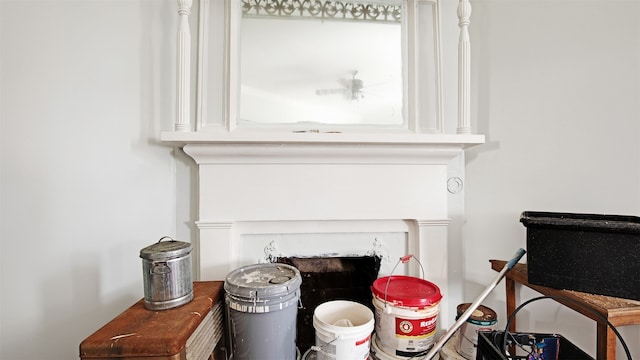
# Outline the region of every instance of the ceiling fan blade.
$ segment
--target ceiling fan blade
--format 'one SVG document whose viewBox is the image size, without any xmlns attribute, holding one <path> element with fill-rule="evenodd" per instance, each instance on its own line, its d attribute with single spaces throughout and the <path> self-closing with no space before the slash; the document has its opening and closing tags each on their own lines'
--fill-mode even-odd
<svg viewBox="0 0 640 360">
<path fill-rule="evenodd" d="M 320 89 L 316 90 L 316 95 L 323 95 L 340 94 L 344 94 L 347 90 L 343 88 L 338 88 L 340 89 Z"/>
</svg>

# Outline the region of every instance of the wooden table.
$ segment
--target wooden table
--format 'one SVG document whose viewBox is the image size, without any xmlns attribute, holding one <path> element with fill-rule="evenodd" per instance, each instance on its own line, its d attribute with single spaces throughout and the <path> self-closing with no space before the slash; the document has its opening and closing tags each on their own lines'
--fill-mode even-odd
<svg viewBox="0 0 640 360">
<path fill-rule="evenodd" d="M 615 334 L 599 316 L 606 318 L 614 327 L 640 324 L 640 301 L 591 294 L 568 290 L 559 290 L 528 283 L 527 265 L 518 263 L 511 270 L 506 273 L 505 279 L 507 314 L 509 315 L 516 309 L 516 293 L 515 284 L 519 283 L 547 296 L 555 296 L 565 298 L 569 300 L 560 299 L 556 300 L 564 305 L 597 322 L 597 360 L 616 360 L 616 344 L 617 338 Z M 492 269 L 499 272 L 505 267 L 506 261 L 498 260 L 490 260 Z M 515 318 L 510 325 L 509 331 L 516 331 L 516 323 Z M 594 315 L 594 310 L 598 315 Z"/>
<path fill-rule="evenodd" d="M 223 282 L 219 281 L 193 282 L 194 299 L 190 302 L 175 308 L 159 311 L 147 310 L 144 306 L 144 299 L 140 300 L 84 340 L 80 345 L 80 359 L 85 360 L 105 360 L 109 359 L 128 360 L 156 360 L 219 359 L 223 358 L 220 354 L 212 353 L 217 344 L 222 344 L 223 330 Z"/>
</svg>

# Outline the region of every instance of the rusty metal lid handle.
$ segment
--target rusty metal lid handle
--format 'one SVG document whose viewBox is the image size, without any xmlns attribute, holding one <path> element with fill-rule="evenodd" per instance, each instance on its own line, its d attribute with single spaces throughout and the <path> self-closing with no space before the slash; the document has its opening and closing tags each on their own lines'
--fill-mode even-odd
<svg viewBox="0 0 640 360">
<path fill-rule="evenodd" d="M 158 240 L 158 244 L 159 243 L 164 240 L 166 239 L 170 239 L 170 241 L 177 241 L 170 236 L 164 236 L 162 237 Z"/>
</svg>

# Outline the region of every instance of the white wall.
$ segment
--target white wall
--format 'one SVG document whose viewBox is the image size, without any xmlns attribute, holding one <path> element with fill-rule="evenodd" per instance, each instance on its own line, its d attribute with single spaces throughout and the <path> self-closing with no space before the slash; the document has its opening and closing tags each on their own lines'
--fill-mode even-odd
<svg viewBox="0 0 640 360">
<path fill-rule="evenodd" d="M 475 120 L 478 132 L 487 134 L 487 143 L 467 151 L 466 186 L 466 223 L 464 227 L 465 295 L 471 301 L 495 276 L 488 262 L 491 258 L 508 259 L 518 247 L 526 247 L 525 227 L 518 221 L 521 212 L 528 210 L 640 215 L 640 57 L 640 1 L 478 1 L 473 2 L 472 45 Z M 595 352 L 595 324 L 547 300 L 527 306 L 519 320 L 519 330 L 558 332 L 591 353 Z M 640 356 L 640 331 L 638 326 L 620 328 L 636 359 Z M 505 321 L 504 287 L 501 283 L 488 302 Z M 540 294 L 525 290 L 522 294 L 523 300 Z M 594 254 L 594 261 L 599 261 L 604 254 Z"/>
<path fill-rule="evenodd" d="M 193 179 L 189 161 L 157 141 L 159 131 L 171 129 L 173 118 L 174 74 L 175 4 L 173 0 L 36 1 L 0 0 L 0 157 L 1 359 L 77 359 L 79 342 L 143 295 L 139 250 L 166 234 L 189 233 L 188 219 L 196 217 L 183 189 Z M 640 15 L 640 1 L 500 1 L 476 0 L 472 20 L 475 127 L 489 138 L 487 144 L 472 148 L 467 154 L 465 247 L 465 296 L 471 301 L 493 278 L 487 259 L 506 258 L 525 243 L 524 229 L 517 219 L 523 210 L 556 210 L 640 215 Z M 520 322 L 522 329 L 558 331 L 593 354 L 594 326 L 547 302 L 535 308 L 536 314 Z M 488 303 L 504 318 L 503 286 L 497 287 Z M 636 357 L 640 357 L 638 327 L 623 332 Z"/>
<path fill-rule="evenodd" d="M 175 5 L 173 1 L 52 1 L 4 1 L 0 2 L 1 58 L 1 226 L 0 264 L 1 268 L 1 359 L 78 359 L 78 346 L 83 339 L 143 296 L 142 266 L 138 251 L 165 235 L 176 235 L 176 168 L 171 149 L 157 141 L 160 130 L 172 123 L 174 111 Z"/>
</svg>

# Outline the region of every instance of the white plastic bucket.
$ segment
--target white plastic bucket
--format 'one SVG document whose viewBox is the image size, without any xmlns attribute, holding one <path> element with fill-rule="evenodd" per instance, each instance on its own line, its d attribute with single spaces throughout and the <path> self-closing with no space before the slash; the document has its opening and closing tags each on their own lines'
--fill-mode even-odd
<svg viewBox="0 0 640 360">
<path fill-rule="evenodd" d="M 497 322 L 497 315 L 495 311 L 487 307 L 480 305 L 474 310 L 469 318 L 460 327 L 458 333 L 458 338 L 455 344 L 456 351 L 465 358 L 472 360 L 476 358 L 477 345 L 478 339 L 478 331 L 488 331 L 495 330 Z M 457 306 L 457 319 L 466 311 L 471 304 L 469 303 L 465 303 Z"/>
<path fill-rule="evenodd" d="M 388 276 L 376 280 L 372 286 L 373 300 L 376 318 L 375 327 L 377 339 L 377 344 L 384 353 L 401 358 L 411 358 L 423 355 L 433 346 L 437 325 L 437 316 L 439 312 L 439 306 L 442 296 L 438 287 L 434 284 L 423 279 L 407 276 Z"/>
<path fill-rule="evenodd" d="M 296 347 L 296 330 L 297 308 L 300 294 L 301 276 L 298 270 L 291 266 L 283 264 L 258 264 L 242 267 L 233 271 L 227 275 L 224 285 L 227 316 L 227 329 L 231 342 L 232 360 L 252 360 L 256 359 L 273 360 L 297 360 L 300 356 Z"/>
<path fill-rule="evenodd" d="M 337 359 L 342 360 L 365 360 L 369 358 L 371 334 L 374 329 L 374 316 L 372 311 L 367 307 L 356 302 L 343 300 L 324 302 L 314 309 L 313 323 L 316 337 L 316 359 L 321 360 Z"/>
</svg>

